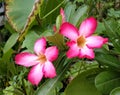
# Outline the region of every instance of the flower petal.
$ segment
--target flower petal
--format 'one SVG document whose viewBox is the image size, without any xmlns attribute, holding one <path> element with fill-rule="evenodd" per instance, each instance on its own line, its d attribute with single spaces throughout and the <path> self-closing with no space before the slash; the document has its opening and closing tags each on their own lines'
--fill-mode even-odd
<svg viewBox="0 0 120 95">
<path fill-rule="evenodd" d="M 80 51 L 79 48 L 78 48 L 76 43 L 72 41 L 70 42 L 69 42 L 66 44 L 70 47 L 66 54 L 68 58 L 78 57 L 76 56 L 78 56 Z"/>
<path fill-rule="evenodd" d="M 89 49 L 86 45 L 85 47 L 81 49 L 80 53 L 79 58 L 84 58 L 93 59 L 95 57 L 94 54 L 93 49 Z"/>
<path fill-rule="evenodd" d="M 40 53 L 44 54 L 46 47 L 46 39 L 43 37 L 39 39 L 35 42 L 34 49 L 35 52 L 38 56 Z"/>
<path fill-rule="evenodd" d="M 65 14 L 63 8 L 60 9 L 60 14 L 62 17 L 62 22 L 63 24 L 66 20 L 65 19 Z"/>
<path fill-rule="evenodd" d="M 71 24 L 67 22 L 66 22 L 62 24 L 60 28 L 60 33 L 69 38 L 70 39 L 75 41 L 78 36 L 78 32 L 76 31 L 78 31 L 76 27 Z"/>
<path fill-rule="evenodd" d="M 104 44 L 109 41 L 108 40 L 107 38 L 104 38 L 100 36 L 91 36 L 85 39 L 88 41 L 86 41 L 86 45 L 90 48 L 101 48 L 103 44 Z"/>
<path fill-rule="evenodd" d="M 56 59 L 58 56 L 59 51 L 58 50 L 56 46 L 52 46 L 48 48 L 47 48 L 45 52 L 45 55 L 47 59 L 48 60 L 52 62 L 52 61 L 56 60 Z"/>
<path fill-rule="evenodd" d="M 93 34 L 96 29 L 97 25 L 97 22 L 95 18 L 91 17 L 87 19 L 82 22 L 80 27 L 79 30 L 79 35 L 84 35 L 86 37 L 91 36 L 89 35 Z"/>
<path fill-rule="evenodd" d="M 50 61 L 46 61 L 44 65 L 44 70 L 43 68 L 44 76 L 50 78 L 54 78 L 56 76 L 56 72 L 54 66 Z"/>
<path fill-rule="evenodd" d="M 28 75 L 28 79 L 32 84 L 37 86 L 41 80 L 43 76 L 42 68 L 43 70 L 43 65 L 39 64 L 38 64 L 33 67 L 32 68 L 29 73 Z"/>
<path fill-rule="evenodd" d="M 16 64 L 21 65 L 27 67 L 29 67 L 37 64 L 39 62 L 35 61 L 39 58 L 35 55 L 27 52 L 23 52 L 23 53 L 18 54 L 15 56 L 15 60 Z"/>
</svg>

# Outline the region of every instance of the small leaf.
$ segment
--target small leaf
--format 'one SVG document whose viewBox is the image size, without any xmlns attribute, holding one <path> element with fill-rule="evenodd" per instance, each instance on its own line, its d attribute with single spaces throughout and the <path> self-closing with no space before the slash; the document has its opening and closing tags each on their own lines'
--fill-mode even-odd
<svg viewBox="0 0 120 95">
<path fill-rule="evenodd" d="M 104 94 L 106 95 L 107 94 L 108 95 L 112 89 L 116 88 L 116 87 L 120 86 L 120 81 L 119 83 L 120 79 L 119 73 L 114 72 L 110 71 L 105 71 L 101 73 L 95 78 L 95 85 L 99 91 L 100 91 Z"/>
<path fill-rule="evenodd" d="M 19 33 L 14 33 L 14 35 L 13 33 L 7 41 L 4 47 L 3 52 L 5 53 L 13 47 L 17 41 L 18 37 L 19 37 Z"/>
<path fill-rule="evenodd" d="M 33 52 L 34 45 L 35 41 L 39 38 L 39 35 L 34 32 L 36 31 L 30 31 L 26 36 L 24 41 L 22 47 L 25 47 L 29 50 L 27 51 Z"/>
<path fill-rule="evenodd" d="M 56 33 L 52 36 L 47 36 L 47 40 L 51 42 L 55 45 L 57 45 L 59 49 L 64 50 L 65 48 L 65 44 L 63 35 L 59 34 L 59 32 Z"/>
</svg>

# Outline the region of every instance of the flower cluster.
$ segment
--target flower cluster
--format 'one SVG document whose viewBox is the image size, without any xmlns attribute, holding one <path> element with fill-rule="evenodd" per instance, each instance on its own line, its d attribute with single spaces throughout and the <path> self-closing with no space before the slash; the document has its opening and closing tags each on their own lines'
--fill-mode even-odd
<svg viewBox="0 0 120 95">
<path fill-rule="evenodd" d="M 59 33 L 63 35 L 69 39 L 70 39 L 66 44 L 69 48 L 69 49 L 66 54 L 68 58 L 78 57 L 79 58 L 85 58 L 92 59 L 95 57 L 93 49 L 96 48 L 101 48 L 103 44 L 104 44 L 109 41 L 108 40 L 107 38 L 104 38 L 100 36 L 96 36 L 92 35 L 95 31 L 97 26 L 97 22 L 95 18 L 94 17 L 90 17 L 84 20 L 81 24 L 79 29 L 78 29 L 73 25 L 70 23 L 65 21 L 65 16 L 64 11 L 65 10 L 61 9 L 60 14 L 62 17 L 62 23 L 60 27 Z M 16 55 L 15 60 L 16 64 L 21 65 L 27 67 L 33 66 L 30 71 L 28 75 L 28 80 L 34 85 L 38 85 L 41 80 L 43 77 L 54 78 L 56 75 L 56 71 L 54 66 L 52 63 L 53 61 L 57 59 L 59 52 L 58 48 L 55 46 L 53 46 L 46 48 L 46 39 L 43 37 L 42 37 L 35 42 L 34 49 L 35 54 L 32 54 L 28 52 L 23 52 Z M 54 31 L 56 31 L 55 29 Z"/>
</svg>

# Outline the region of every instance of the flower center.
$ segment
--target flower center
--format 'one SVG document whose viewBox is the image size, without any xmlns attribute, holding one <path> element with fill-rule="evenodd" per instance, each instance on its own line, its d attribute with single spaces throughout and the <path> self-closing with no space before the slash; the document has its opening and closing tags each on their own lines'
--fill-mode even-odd
<svg viewBox="0 0 120 95">
<path fill-rule="evenodd" d="M 81 36 L 77 38 L 77 43 L 78 47 L 83 48 L 85 45 L 86 40 L 84 36 Z"/>
<path fill-rule="evenodd" d="M 44 54 L 40 54 L 38 57 L 38 61 L 42 64 L 44 64 L 46 60 L 47 60 L 45 55 Z"/>
</svg>

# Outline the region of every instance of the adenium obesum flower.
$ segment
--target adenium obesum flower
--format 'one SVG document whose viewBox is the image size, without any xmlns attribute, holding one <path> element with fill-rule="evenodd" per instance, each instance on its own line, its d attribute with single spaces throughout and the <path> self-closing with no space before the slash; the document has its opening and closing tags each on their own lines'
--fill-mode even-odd
<svg viewBox="0 0 120 95">
<path fill-rule="evenodd" d="M 67 41 L 67 46 L 70 47 L 68 51 L 67 52 L 67 57 L 70 58 L 76 57 L 83 58 L 93 59 L 95 56 L 93 50 L 95 48 L 101 48 L 103 44 L 104 44 L 109 41 L 108 40 L 107 38 L 104 38 L 100 36 L 96 36 L 92 35 L 94 36 L 91 35 L 95 32 L 97 26 L 97 22 L 95 18 L 93 17 L 89 17 L 91 18 L 88 18 L 82 22 L 80 27 L 79 30 L 74 26 L 71 24 L 67 22 L 63 23 L 60 28 L 60 33 L 64 35 L 65 36 L 71 40 L 68 43 Z"/>
<path fill-rule="evenodd" d="M 56 72 L 54 67 L 52 63 L 58 56 L 58 50 L 56 46 L 53 46 L 46 48 L 46 39 L 43 37 L 39 39 L 35 42 L 34 49 L 35 54 L 34 54 L 27 52 L 23 52 L 19 54 L 18 54 L 15 56 L 15 60 L 16 64 L 21 65 L 27 67 L 33 66 L 30 71 L 28 75 L 28 80 L 34 85 L 38 85 L 41 80 L 43 77 L 43 76 L 47 78 L 47 77 L 50 78 L 54 78 L 56 76 Z"/>
</svg>

